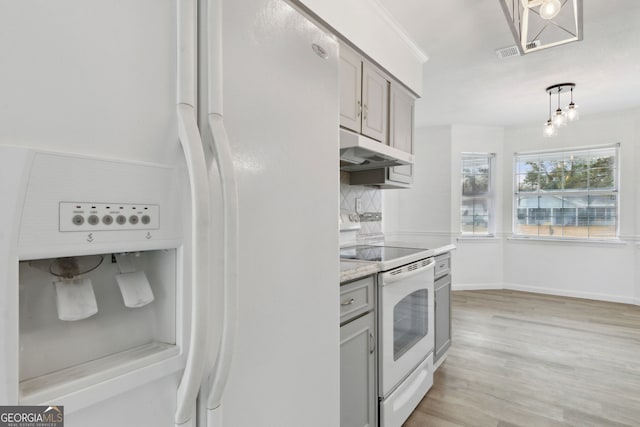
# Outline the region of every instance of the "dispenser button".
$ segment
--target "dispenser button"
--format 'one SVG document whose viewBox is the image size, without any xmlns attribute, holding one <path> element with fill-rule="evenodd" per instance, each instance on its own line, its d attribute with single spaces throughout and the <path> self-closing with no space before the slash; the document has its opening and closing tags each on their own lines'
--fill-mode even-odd
<svg viewBox="0 0 640 427">
<path fill-rule="evenodd" d="M 111 225 L 113 222 L 113 217 L 110 215 L 105 215 L 104 217 L 103 215 L 102 222 L 106 225 Z"/>
<path fill-rule="evenodd" d="M 77 225 L 78 226 L 82 225 L 84 222 L 84 217 L 81 215 L 74 215 L 72 219 L 73 224 Z"/>
<path fill-rule="evenodd" d="M 126 217 L 123 215 L 118 215 L 116 218 L 116 223 L 120 225 L 122 225 L 126 223 Z"/>
<path fill-rule="evenodd" d="M 139 219 L 137 215 L 132 215 L 129 217 L 129 221 L 130 223 L 135 225 L 136 224 L 139 222 Z"/>
<path fill-rule="evenodd" d="M 97 225 L 99 222 L 99 217 L 96 215 L 90 215 L 87 220 L 87 222 L 91 225 Z"/>
<path fill-rule="evenodd" d="M 149 215 L 143 215 L 141 218 L 141 222 L 146 225 L 150 223 L 151 219 Z"/>
</svg>

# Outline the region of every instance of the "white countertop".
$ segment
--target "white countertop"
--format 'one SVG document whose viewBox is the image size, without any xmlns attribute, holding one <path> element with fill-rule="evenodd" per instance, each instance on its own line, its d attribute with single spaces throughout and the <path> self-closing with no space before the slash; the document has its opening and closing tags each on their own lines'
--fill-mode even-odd
<svg viewBox="0 0 640 427">
<path fill-rule="evenodd" d="M 456 246 L 452 244 L 446 244 L 441 246 L 435 247 L 427 247 L 423 244 L 400 241 L 386 241 L 383 243 L 375 244 L 378 245 L 389 246 L 404 247 L 422 249 L 428 250 L 430 251 L 428 256 L 435 256 L 455 250 Z"/>
<path fill-rule="evenodd" d="M 340 274 L 340 283 L 354 280 L 374 274 L 382 271 L 381 264 L 374 261 L 351 260 L 341 259 L 340 264 L 341 271 Z M 445 245 L 435 248 L 425 248 L 415 243 L 392 241 L 386 241 L 383 243 L 377 243 L 374 245 L 385 246 L 406 247 L 420 249 L 425 249 L 424 256 L 429 257 L 436 256 L 456 249 L 456 245 L 450 244 Z"/>
<path fill-rule="evenodd" d="M 380 270 L 379 264 L 376 262 L 367 261 L 345 260 L 340 260 L 340 282 L 342 283 L 354 280 L 374 274 L 378 273 Z"/>
</svg>

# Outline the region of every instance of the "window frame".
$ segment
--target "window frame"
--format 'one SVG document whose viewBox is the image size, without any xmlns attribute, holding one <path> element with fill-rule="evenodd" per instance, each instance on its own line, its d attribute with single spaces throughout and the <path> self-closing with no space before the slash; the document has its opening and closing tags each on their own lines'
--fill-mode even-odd
<svg viewBox="0 0 640 427">
<path fill-rule="evenodd" d="M 460 174 L 459 187 L 460 201 L 459 205 L 460 211 L 458 214 L 459 226 L 459 233 L 462 238 L 480 238 L 495 237 L 496 196 L 494 179 L 495 173 L 496 153 L 484 152 L 462 152 L 460 156 Z M 466 159 L 486 159 L 488 160 L 488 173 L 487 192 L 482 195 L 473 195 L 469 196 L 464 194 L 464 179 L 466 174 L 464 172 L 464 164 Z M 476 200 L 485 200 L 487 208 L 487 221 L 486 232 L 479 232 L 475 231 L 475 218 L 472 224 L 473 231 L 464 231 L 461 210 L 465 201 L 474 201 Z"/>
<path fill-rule="evenodd" d="M 511 218 L 512 222 L 512 238 L 519 239 L 563 241 L 582 242 L 615 242 L 620 240 L 620 149 L 621 143 L 582 147 L 575 147 L 517 153 L 513 152 L 513 198 Z M 588 153 L 591 162 L 591 152 L 612 150 L 614 157 L 613 163 L 610 167 L 613 171 L 612 176 L 614 184 L 610 187 L 591 187 L 591 164 L 588 165 L 587 178 L 587 186 L 583 189 L 542 189 L 539 180 L 536 191 L 520 191 L 519 176 L 518 164 L 524 162 L 528 158 L 538 156 L 538 163 L 542 157 L 549 157 L 551 162 L 560 162 L 572 155 Z M 587 207 L 568 208 L 563 206 L 559 208 L 528 208 L 532 209 L 562 209 L 562 219 L 566 218 L 565 209 L 575 209 L 575 225 L 579 224 L 580 220 L 587 220 L 587 233 L 585 237 L 564 235 L 564 227 L 569 224 L 550 224 L 552 226 L 563 227 L 563 232 L 560 236 L 540 234 L 535 235 L 519 233 L 517 229 L 522 208 L 518 206 L 520 198 L 524 195 L 537 196 L 538 198 L 546 196 L 554 196 L 562 198 L 568 197 L 581 197 L 586 198 L 588 202 Z M 611 197 L 615 195 L 615 206 L 611 208 L 606 207 L 594 207 L 590 209 L 604 209 L 604 216 L 611 219 L 611 209 L 615 212 L 615 231 L 613 236 L 592 235 L 590 227 L 591 213 L 588 206 L 590 197 Z M 584 215 L 580 217 L 580 210 Z M 548 215 L 551 219 L 554 215 Z"/>
</svg>

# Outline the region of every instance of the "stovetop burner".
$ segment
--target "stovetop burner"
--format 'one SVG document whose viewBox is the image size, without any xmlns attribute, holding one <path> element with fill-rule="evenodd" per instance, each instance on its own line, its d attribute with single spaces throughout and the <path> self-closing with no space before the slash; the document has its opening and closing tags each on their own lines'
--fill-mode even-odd
<svg viewBox="0 0 640 427">
<path fill-rule="evenodd" d="M 361 245 L 341 248 L 340 253 L 340 257 L 343 259 L 349 259 L 365 261 L 388 262 L 406 258 L 413 258 L 418 257 L 427 250 L 423 249 L 399 247 L 387 246 Z"/>
</svg>

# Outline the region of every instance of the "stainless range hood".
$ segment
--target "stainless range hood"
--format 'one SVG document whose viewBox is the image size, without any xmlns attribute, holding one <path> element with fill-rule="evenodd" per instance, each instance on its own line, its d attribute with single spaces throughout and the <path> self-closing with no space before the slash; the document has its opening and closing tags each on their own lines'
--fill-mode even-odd
<svg viewBox="0 0 640 427">
<path fill-rule="evenodd" d="M 340 160 L 348 164 L 341 164 L 340 169 L 346 171 L 357 171 L 375 169 L 404 165 L 411 165 L 415 162 L 413 155 L 389 146 L 367 137 L 344 129 L 340 129 Z"/>
</svg>

